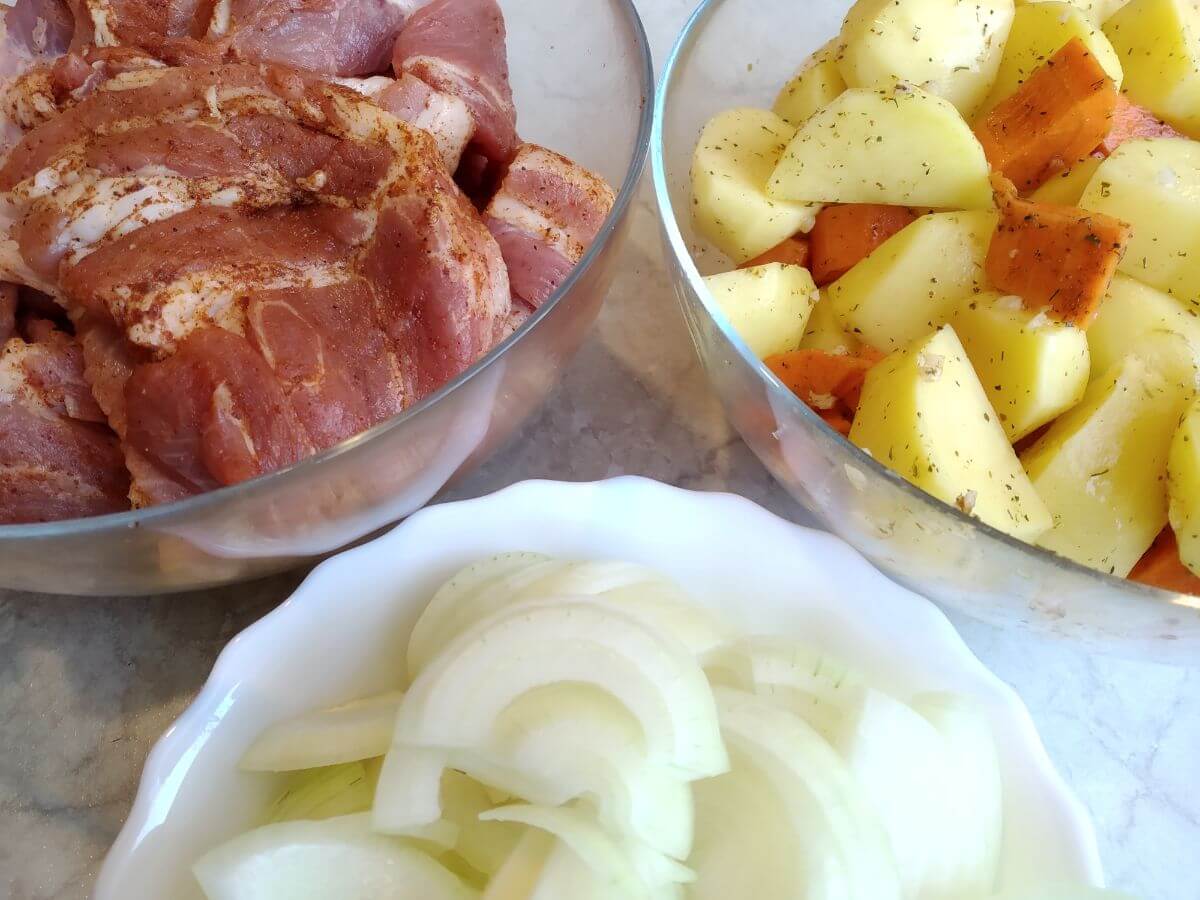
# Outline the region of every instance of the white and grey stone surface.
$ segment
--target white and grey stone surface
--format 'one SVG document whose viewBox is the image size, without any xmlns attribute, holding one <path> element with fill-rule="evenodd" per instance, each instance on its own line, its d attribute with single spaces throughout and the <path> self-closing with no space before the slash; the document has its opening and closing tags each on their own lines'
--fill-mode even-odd
<svg viewBox="0 0 1200 900">
<path fill-rule="evenodd" d="M 77 900 L 88 896 L 97 867 L 128 811 L 145 756 L 153 742 L 197 693 L 221 647 L 236 633 L 284 599 L 304 575 L 300 571 L 249 585 L 190 595 L 144 599 L 75 599 L 0 592 L 0 900 Z M 626 473 L 642 474 L 688 488 L 738 492 L 797 522 L 807 520 L 728 427 L 695 361 L 661 265 L 653 198 L 644 184 L 620 275 L 594 332 L 548 403 L 513 445 L 454 490 L 450 499 L 486 493 L 527 477 L 586 480 Z M 1063 644 L 954 617 L 974 652 L 1023 696 L 1056 763 L 1094 815 L 1110 882 L 1146 900 L 1200 899 L 1200 672 L 1091 656 Z M 660 63 L 693 0 L 639 0 Z"/>
</svg>

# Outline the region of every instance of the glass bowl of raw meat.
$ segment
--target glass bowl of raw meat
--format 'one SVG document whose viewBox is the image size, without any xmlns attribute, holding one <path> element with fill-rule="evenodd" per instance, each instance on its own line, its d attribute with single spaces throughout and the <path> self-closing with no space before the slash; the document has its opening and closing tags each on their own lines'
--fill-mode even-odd
<svg viewBox="0 0 1200 900">
<path fill-rule="evenodd" d="M 787 0 L 708 0 L 694 13 L 669 61 L 658 98 L 651 161 L 677 297 L 703 365 L 733 424 L 781 484 L 832 529 L 896 579 L 938 601 L 999 625 L 1020 625 L 1135 657 L 1193 659 L 1200 646 L 1199 531 L 1189 519 L 1200 498 L 1193 467 L 1200 343 L 1195 297 L 1200 295 L 1200 269 L 1188 258 L 1200 216 L 1200 121 L 1176 100 L 1196 71 L 1168 66 L 1183 34 L 1200 23 L 1195 10 L 1175 16 L 1167 0 L 1016 4 L 1001 0 L 823 0 L 806 5 L 802 17 Z"/>
<path fill-rule="evenodd" d="M 410 514 L 508 438 L 550 389 L 596 315 L 611 281 L 628 205 L 647 153 L 653 74 L 644 32 L 631 0 L 313 0 L 244 0 L 161 8 L 137 1 L 17 0 L 0 14 L 0 587 L 78 594 L 129 594 L 182 590 L 243 580 L 328 554 Z"/>
</svg>

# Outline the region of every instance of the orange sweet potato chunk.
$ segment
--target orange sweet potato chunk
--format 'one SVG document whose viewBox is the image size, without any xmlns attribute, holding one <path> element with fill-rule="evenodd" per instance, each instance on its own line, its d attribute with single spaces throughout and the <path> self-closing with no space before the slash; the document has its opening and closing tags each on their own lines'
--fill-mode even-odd
<svg viewBox="0 0 1200 900">
<path fill-rule="evenodd" d="M 1080 39 L 1074 38 L 1029 77 L 1014 94 L 1002 101 L 975 126 L 975 132 L 993 169 L 1004 174 L 1023 192 L 1035 189 L 1050 177 L 1096 149 L 1109 135 L 1118 101 L 1116 86 Z"/>
<path fill-rule="evenodd" d="M 999 223 L 990 243 L 985 265 L 988 278 L 996 289 L 1021 297 L 1028 309 L 1047 307 L 1051 318 L 1083 328 L 1093 321 L 1128 242 L 1130 226 L 1113 217 L 1076 208 L 1035 202 L 1018 198 L 1001 179 L 993 177 L 1000 214 Z"/>
<path fill-rule="evenodd" d="M 847 436 L 859 402 L 866 374 L 884 355 L 865 345 L 857 355 L 834 354 L 818 350 L 804 349 L 768 357 L 765 363 L 786 386 L 836 430 Z"/>
<path fill-rule="evenodd" d="M 833 282 L 888 239 L 918 218 L 912 211 L 904 207 L 876 204 L 846 204 L 827 206 L 821 209 L 809 236 L 812 254 L 812 274 L 815 282 L 819 287 Z"/>
<path fill-rule="evenodd" d="M 810 260 L 810 248 L 808 239 L 803 235 L 798 235 L 787 239 L 764 253 L 742 264 L 738 268 L 742 269 L 775 263 L 780 263 L 788 265 L 797 265 L 808 268 Z"/>
<path fill-rule="evenodd" d="M 1159 536 L 1128 576 L 1130 580 L 1177 593 L 1200 595 L 1200 579 L 1183 565 L 1180 558 L 1176 536 L 1171 529 L 1167 527 Z"/>
</svg>

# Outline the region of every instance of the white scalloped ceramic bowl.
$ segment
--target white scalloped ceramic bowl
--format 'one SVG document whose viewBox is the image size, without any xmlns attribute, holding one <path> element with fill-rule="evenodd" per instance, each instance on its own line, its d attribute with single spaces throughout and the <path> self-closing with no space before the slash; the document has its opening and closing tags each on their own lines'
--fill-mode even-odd
<svg viewBox="0 0 1200 900">
<path fill-rule="evenodd" d="M 478 558 L 501 551 L 532 550 L 566 558 L 631 560 L 655 567 L 750 631 L 795 634 L 827 648 L 899 691 L 950 690 L 973 696 L 986 707 L 999 743 L 1005 791 L 1006 826 L 1002 876 L 1005 886 L 1043 880 L 1100 883 L 1102 876 L 1092 827 L 1085 811 L 1055 771 L 1019 698 L 976 659 L 934 605 L 888 581 L 850 547 L 834 537 L 787 523 L 738 496 L 686 492 L 640 478 L 623 478 L 594 484 L 525 482 L 488 497 L 426 509 L 375 542 L 342 554 L 317 568 L 288 602 L 237 637 L 222 654 L 202 693 L 151 752 L 131 815 L 103 865 L 93 900 L 182 900 L 201 896 L 190 875 L 190 865 L 203 851 L 251 826 L 276 787 L 275 776 L 240 773 L 235 763 L 264 726 L 302 711 L 341 702 L 402 684 L 404 649 L 413 623 L 435 588 L 458 568 Z"/>
</svg>

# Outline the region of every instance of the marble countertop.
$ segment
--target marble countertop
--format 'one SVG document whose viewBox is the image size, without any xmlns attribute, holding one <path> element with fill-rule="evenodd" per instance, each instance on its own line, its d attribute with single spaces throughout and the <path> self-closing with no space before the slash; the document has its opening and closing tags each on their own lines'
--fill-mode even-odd
<svg viewBox="0 0 1200 900">
<path fill-rule="evenodd" d="M 7 900 L 76 900 L 87 896 L 99 863 L 129 809 L 146 752 L 202 685 L 219 650 L 235 634 L 286 597 L 304 576 L 299 572 L 244 586 L 185 596 L 138 599 L 85 600 L 0 592 L 0 898 Z M 482 494 L 530 476 L 581 481 L 633 472 L 692 489 L 736 491 L 797 522 L 808 520 L 729 429 L 698 368 L 661 268 L 653 199 L 645 185 L 635 208 L 626 259 L 596 329 L 546 406 L 513 444 L 444 499 Z M 1146 900 L 1189 900 L 1200 897 L 1200 671 L 1089 656 L 1064 643 L 999 630 L 956 616 L 955 623 L 983 661 L 1018 690 L 1029 706 L 1052 756 L 1094 815 L 1110 882 Z M 692 0 L 640 0 L 659 61 L 692 5 Z"/>
</svg>

